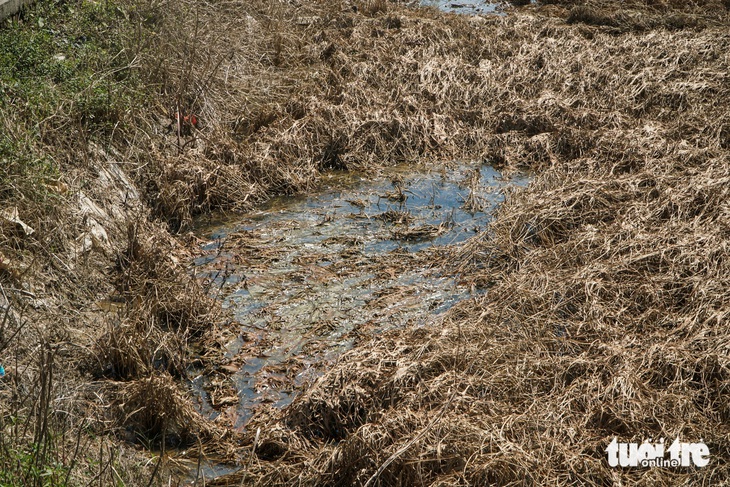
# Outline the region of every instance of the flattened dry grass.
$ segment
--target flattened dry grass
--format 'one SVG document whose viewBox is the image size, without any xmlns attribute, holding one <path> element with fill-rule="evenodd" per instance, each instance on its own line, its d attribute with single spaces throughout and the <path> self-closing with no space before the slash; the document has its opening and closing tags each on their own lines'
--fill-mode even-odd
<svg viewBox="0 0 730 487">
<path fill-rule="evenodd" d="M 312 2 L 296 7 L 248 0 L 205 7 L 186 2 L 177 3 L 155 30 L 160 52 L 139 61 L 149 68 L 150 81 L 160 84 L 159 126 L 151 127 L 157 133 L 154 163 L 141 164 L 150 203 L 176 230 L 189 226 L 194 215 L 207 211 L 245 209 L 275 193 L 295 193 L 310 190 L 322 171 L 332 169 L 371 170 L 380 166 L 418 159 L 482 158 L 494 163 L 538 167 L 552 163 L 556 157 L 578 157 L 590 141 L 590 132 L 624 122 L 619 117 L 644 115 L 659 121 L 658 110 L 671 119 L 698 91 L 654 76 L 666 62 L 689 66 L 704 49 L 684 51 L 679 44 L 698 39 L 697 32 L 723 26 L 729 10 L 719 2 L 681 3 L 624 2 L 619 10 L 610 2 L 555 2 L 542 10 L 531 7 L 506 19 L 440 15 L 434 11 L 405 9 L 395 3 L 369 2 L 353 5 L 335 2 Z M 625 45 L 609 37 L 643 34 L 654 54 L 608 53 L 601 45 L 641 51 L 640 45 Z M 662 51 L 655 37 L 677 32 L 676 51 Z M 175 113 L 198 114 L 198 127 L 176 126 Z M 644 71 L 631 59 L 649 61 Z M 604 89 L 615 98 L 595 93 Z M 538 21 L 544 14 L 553 20 Z"/>
<path fill-rule="evenodd" d="M 245 476 L 263 485 L 605 485 L 618 483 L 647 485 L 710 484 L 728 482 L 730 360 L 727 353 L 728 284 L 728 124 L 730 40 L 725 26 L 670 30 L 663 26 L 619 32 L 541 15 L 539 11 L 483 21 L 449 17 L 437 20 L 405 16 L 401 41 L 420 39 L 410 70 L 419 74 L 417 101 L 433 100 L 432 120 L 444 120 L 449 136 L 422 153 L 448 152 L 451 143 L 493 162 L 541 168 L 530 187 L 510 196 L 487 231 L 454 253 L 445 266 L 461 273 L 463 280 L 488 288 L 486 296 L 459 303 L 439 326 L 394 332 L 353 350 L 283 412 L 255 418 L 248 442 L 257 452 Z M 702 469 L 611 469 L 604 450 L 613 437 L 636 441 L 679 436 L 687 441 L 705 440 L 711 450 L 711 465 Z M 355 66 L 372 87 L 384 83 L 365 59 Z M 635 3 L 647 15 L 664 14 Z M 448 116 L 437 118 L 439 108 L 449 106 Z M 219 480 L 219 484 L 241 481 L 239 476 Z M 414 43 L 397 44 L 407 51 Z"/>
<path fill-rule="evenodd" d="M 118 257 L 116 290 L 122 308 L 116 317 L 107 319 L 105 329 L 99 334 L 84 361 L 84 368 L 98 379 L 108 379 L 94 384 L 88 389 L 95 394 L 103 406 L 102 414 L 106 429 L 127 440 L 140 441 L 163 448 L 173 446 L 188 446 L 198 442 L 215 440 L 211 451 L 229 448 L 229 443 L 223 438 L 230 435 L 199 414 L 180 382 L 190 364 L 190 343 L 198 339 L 218 321 L 219 315 L 216 304 L 194 280 L 190 279 L 177 261 L 175 241 L 157 226 L 140 221 L 128 226 L 127 247 Z"/>
<path fill-rule="evenodd" d="M 275 485 L 523 484 L 727 482 L 727 337 L 726 329 L 727 152 L 729 145 L 727 2 L 624 2 L 620 12 L 610 2 L 563 2 L 498 18 L 470 18 L 402 8 L 394 3 L 312 1 L 303 5 L 257 0 L 214 4 L 125 2 L 86 6 L 96 15 L 120 15 L 136 32 L 124 31 L 98 60 L 115 59 L 104 78 L 130 84 L 130 91 L 103 89 L 92 69 L 81 93 L 88 106 L 53 101 L 39 126 L 43 136 L 3 140 L 0 154 L 10 162 L 2 175 L 7 202 L 19 205 L 39 189 L 60 209 L 31 219 L 21 206 L 20 217 L 46 234 L 48 271 L 64 280 L 48 280 L 47 292 L 63 303 L 78 288 L 86 292 L 80 308 L 94 301 L 83 274 L 60 260 L 83 224 L 65 217 L 73 205 L 60 180 L 76 195 L 87 181 L 99 184 L 88 139 L 123 148 L 124 169 L 140 187 L 143 201 L 175 231 L 188 227 L 197 213 L 248 208 L 273 194 L 307 191 L 323 170 L 364 170 L 415 159 L 473 158 L 511 169 L 523 166 L 541 171 L 531 188 L 510 198 L 490 230 L 457 253 L 448 265 L 477 285 L 490 287 L 486 298 L 460 304 L 440 327 L 388 335 L 352 352 L 280 416 L 257 417 L 248 442 L 246 477 L 227 480 Z M 212 306 L 172 258 L 174 246 L 158 227 L 146 224 L 148 213 L 103 201 L 107 189 L 91 196 L 120 213 L 107 229 L 115 242 L 92 262 L 99 271 L 117 255 L 114 290 L 105 279 L 99 289 L 120 295 L 128 315 L 90 336 L 92 367 L 97 376 L 115 379 L 84 388 L 90 404 L 100 402 L 102 429 L 155 443 L 210 441 L 211 448 L 228 449 L 223 433 L 199 417 L 174 378 L 186 366 L 186 340 L 210 326 Z M 611 471 L 602 452 L 612 436 L 633 439 L 679 436 L 707 441 L 712 453 L 712 466 L 698 471 Z M 4 110 L 3 127 L 36 126 L 35 114 L 19 114 L 16 106 L 35 107 L 22 92 Z M 74 71 L 47 72 L 50 92 Z M 4 281 L 23 291 L 24 270 L 3 275 Z M 48 69 L 65 69 L 63 60 L 43 51 Z M 68 317 L 53 342 L 70 344 Z M 37 139 L 56 162 L 35 159 Z M 22 150 L 41 169 L 11 160 Z M 21 241 L 3 230 L 4 252 Z M 14 191 L 20 174 L 33 191 Z M 44 31 L 44 43 L 55 49 L 55 34 Z M 49 310 L 43 322 L 57 324 Z M 128 227 L 132 216 L 146 221 Z M 68 43 L 86 41 L 68 34 Z"/>
</svg>

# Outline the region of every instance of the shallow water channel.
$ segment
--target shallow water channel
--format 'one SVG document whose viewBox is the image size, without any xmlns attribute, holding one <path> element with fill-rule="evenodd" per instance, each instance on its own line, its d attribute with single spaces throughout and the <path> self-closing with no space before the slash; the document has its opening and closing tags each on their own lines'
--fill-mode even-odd
<svg viewBox="0 0 730 487">
<path fill-rule="evenodd" d="M 347 173 L 325 175 L 319 192 L 305 196 L 275 198 L 259 210 L 230 221 L 210 223 L 198 228 L 197 233 L 204 242 L 193 264 L 194 273 L 231 314 L 230 335 L 224 339 L 223 367 L 228 375 L 224 384 L 197 370 L 189 370 L 200 411 L 213 419 L 222 414 L 234 428 L 243 428 L 256 408 L 268 403 L 280 408 L 292 402 L 298 388 L 330 366 L 342 352 L 382 331 L 408 325 L 423 326 L 471 293 L 452 276 L 444 275 L 437 263 L 449 245 L 466 240 L 485 227 L 495 206 L 502 200 L 505 187 L 526 184 L 527 176 L 504 178 L 489 165 L 452 164 L 448 167 L 394 168 L 369 178 Z"/>
<path fill-rule="evenodd" d="M 500 8 L 504 7 L 504 2 L 493 2 L 481 0 L 420 0 L 418 5 L 436 7 L 443 11 L 471 15 L 475 15 L 493 13 L 498 13 Z"/>
<path fill-rule="evenodd" d="M 504 10 L 512 4 L 508 1 L 496 1 L 496 2 L 481 0 L 419 0 L 418 5 L 425 7 L 435 7 L 445 12 L 469 15 L 498 14 L 504 14 Z M 535 0 L 531 0 L 531 3 L 535 4 Z"/>
</svg>

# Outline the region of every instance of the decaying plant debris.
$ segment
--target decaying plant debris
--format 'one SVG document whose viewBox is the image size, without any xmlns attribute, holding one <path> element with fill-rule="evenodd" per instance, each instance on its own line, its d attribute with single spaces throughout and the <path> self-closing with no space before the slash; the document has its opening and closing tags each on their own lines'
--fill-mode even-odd
<svg viewBox="0 0 730 487">
<path fill-rule="evenodd" d="M 9 373 L 0 392 L 0 447 L 7 460 L 24 440 L 42 447 L 30 466 L 52 465 L 54 448 L 98 449 L 98 474 L 72 472 L 77 456 L 53 479 L 140 484 L 150 473 L 102 467 L 117 462 L 86 430 L 155 446 L 179 444 L 238 460 L 247 468 L 218 484 L 379 485 L 685 483 L 728 482 L 727 254 L 730 42 L 727 2 L 623 2 L 552 0 L 498 17 L 468 18 L 381 1 L 287 3 L 243 0 L 221 4 L 118 2 L 119 18 L 136 26 L 123 52 L 127 70 L 144 79 L 146 107 L 108 107 L 94 116 L 110 118 L 102 149 L 88 140 L 89 114 L 79 112 L 83 97 L 69 101 L 40 122 L 19 109 L 3 107 L 4 133 L 40 134 L 15 141 L 49 154 L 58 171 L 36 179 L 17 176 L 13 161 L 3 169 L 2 196 L 33 233 L 12 222 L 1 227 L 2 321 L 0 354 Z M 400 161 L 479 159 L 505 168 L 532 168 L 538 172 L 529 189 L 510 195 L 491 228 L 442 263 L 466 281 L 489 289 L 485 297 L 460 304 L 439 326 L 392 332 L 352 351 L 286 410 L 260 413 L 241 438 L 197 416 L 179 378 L 191 360 L 189 345 L 212 333 L 216 308 L 179 265 L 186 252 L 167 232 L 185 231 L 200 213 L 250 208 L 272 195 L 310 190 L 324 170 L 367 171 Z M 713 461 L 703 470 L 609 469 L 603 452 L 611 438 L 637 439 L 679 436 L 708 443 Z M 97 302 L 113 303 L 120 313 L 100 313 Z M 25 418 L 25 429 L 14 427 L 9 418 Z M 57 441 L 47 425 L 62 425 Z"/>
<path fill-rule="evenodd" d="M 412 68 L 402 58 L 391 65 L 420 72 L 419 83 L 410 86 L 400 70 L 398 91 L 432 98 L 434 128 L 443 106 L 449 106 L 443 149 L 451 143 L 497 163 L 542 168 L 529 188 L 511 196 L 488 231 L 458 251 L 444 264 L 461 273 L 464 280 L 489 287 L 486 297 L 462 303 L 438 327 L 390 333 L 345 355 L 338 365 L 280 414 L 263 415 L 250 426 L 250 446 L 258 430 L 255 464 L 244 474 L 262 484 L 345 485 L 482 485 L 643 483 L 647 484 L 716 483 L 728 480 L 727 384 L 729 369 L 726 326 L 728 127 L 728 38 L 724 6 L 707 4 L 704 10 L 648 9 L 638 2 L 622 13 L 601 5 L 520 13 L 497 19 L 423 19 L 403 12 L 398 39 L 411 48 Z M 712 453 L 711 465 L 703 469 L 610 469 L 604 450 L 614 436 L 630 440 L 679 437 L 705 440 Z M 597 20 L 601 8 L 617 18 L 644 19 L 639 27 L 622 28 Z M 378 37 L 371 37 L 369 50 L 371 63 L 378 59 Z M 667 17 L 682 15 L 692 20 L 672 28 Z M 468 120 L 479 120 L 484 124 L 473 132 Z M 239 474 L 218 484 L 241 480 Z"/>
</svg>

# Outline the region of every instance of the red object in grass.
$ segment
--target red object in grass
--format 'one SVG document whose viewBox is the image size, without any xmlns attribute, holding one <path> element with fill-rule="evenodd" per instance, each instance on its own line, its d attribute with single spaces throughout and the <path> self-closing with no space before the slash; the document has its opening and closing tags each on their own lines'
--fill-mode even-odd
<svg viewBox="0 0 730 487">
<path fill-rule="evenodd" d="M 175 117 L 178 122 L 181 126 L 192 126 L 197 127 L 198 125 L 198 120 L 196 116 L 197 115 L 192 114 L 186 115 L 182 117 L 182 122 L 180 119 L 180 113 L 178 112 Z"/>
</svg>

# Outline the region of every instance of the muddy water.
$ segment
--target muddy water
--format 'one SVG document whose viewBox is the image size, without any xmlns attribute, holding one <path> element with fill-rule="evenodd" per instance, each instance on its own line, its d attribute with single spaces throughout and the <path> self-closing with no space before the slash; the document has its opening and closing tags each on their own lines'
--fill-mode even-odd
<svg viewBox="0 0 730 487">
<path fill-rule="evenodd" d="M 525 175 L 504 179 L 495 169 L 485 165 L 456 165 L 452 167 L 392 169 L 370 179 L 347 173 L 325 175 L 321 190 L 309 196 L 277 198 L 258 211 L 232 221 L 217 222 L 197 229 L 204 241 L 193 270 L 230 313 L 229 335 L 222 340 L 223 352 L 219 368 L 224 374 L 213 374 L 191 369 L 190 376 L 201 413 L 213 418 L 220 417 L 235 428 L 243 428 L 257 408 L 267 404 L 282 408 L 292 401 L 298 389 L 332 364 L 342 352 L 384 330 L 410 325 L 424 326 L 471 293 L 454 276 L 444 275 L 436 263 L 449 245 L 466 240 L 485 227 L 495 206 L 502 200 L 504 188 L 527 183 Z"/>
</svg>

